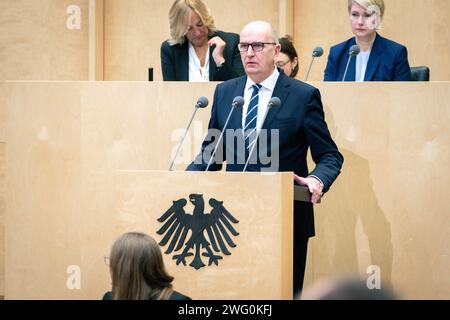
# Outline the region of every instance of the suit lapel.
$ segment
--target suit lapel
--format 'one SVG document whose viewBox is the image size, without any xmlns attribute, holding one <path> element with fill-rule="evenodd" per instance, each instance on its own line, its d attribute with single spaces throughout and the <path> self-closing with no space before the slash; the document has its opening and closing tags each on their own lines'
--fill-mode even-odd
<svg viewBox="0 0 450 320">
<path fill-rule="evenodd" d="M 242 124 L 243 108 L 241 107 L 236 109 L 235 110 L 230 119 L 230 124 L 229 122 L 228 128 L 238 129 L 242 129 Z M 246 77 L 242 77 L 237 81 L 235 83 L 235 87 L 233 88 L 232 95 L 232 99 L 237 96 L 242 96 L 243 98 L 244 94 L 245 86 L 247 78 Z M 231 111 L 231 102 L 230 105 L 226 107 Z"/>
<path fill-rule="evenodd" d="M 212 82 L 217 72 L 217 66 L 213 58 L 212 54 L 213 48 L 210 47 L 209 54 L 209 78 Z M 215 33 L 214 34 L 209 36 L 209 40 L 210 39 L 218 35 L 219 34 Z"/>
<path fill-rule="evenodd" d="M 345 81 L 355 81 L 356 75 L 356 57 L 352 57 L 350 61 L 349 67 L 347 73 Z M 356 44 L 356 40 L 353 37 L 349 43 L 349 44 L 345 53 L 343 53 L 347 55 L 347 59 L 345 60 L 345 64 L 347 64 L 349 57 L 348 53 L 351 47 L 352 46 Z M 344 69 L 345 71 L 345 67 L 344 65 Z"/>
<path fill-rule="evenodd" d="M 285 75 L 283 71 L 279 70 L 280 74 L 276 84 L 273 92 L 272 97 L 277 97 L 280 99 L 281 103 L 280 107 L 276 108 L 270 108 L 266 118 L 263 124 L 262 129 L 268 129 L 271 125 L 277 115 L 283 107 L 288 97 L 290 84 L 288 80 L 289 78 Z"/>
<path fill-rule="evenodd" d="M 366 71 L 364 79 L 366 81 L 372 81 L 374 75 L 381 61 L 381 59 L 383 51 L 383 44 L 382 37 L 377 34 L 374 42 L 368 62 Z"/>
<path fill-rule="evenodd" d="M 213 81 L 214 78 L 216 73 L 217 67 L 215 62 L 212 56 L 212 51 L 210 48 L 209 57 L 209 77 L 210 81 Z"/>
<path fill-rule="evenodd" d="M 355 81 L 356 75 L 356 57 L 352 57 L 349 66 L 348 73 L 347 73 L 345 81 Z"/>
<path fill-rule="evenodd" d="M 181 79 L 186 79 L 184 80 L 189 81 L 189 53 L 188 40 L 186 39 L 182 46 L 181 44 L 180 50 L 179 67 L 180 73 L 181 71 Z"/>
</svg>

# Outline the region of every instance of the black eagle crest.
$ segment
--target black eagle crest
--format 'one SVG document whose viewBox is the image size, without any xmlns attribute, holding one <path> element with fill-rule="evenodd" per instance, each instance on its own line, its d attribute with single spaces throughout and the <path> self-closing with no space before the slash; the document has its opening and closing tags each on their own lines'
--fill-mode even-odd
<svg viewBox="0 0 450 320">
<path fill-rule="evenodd" d="M 195 256 L 189 265 L 198 270 L 206 265 L 202 261 L 201 256 L 209 258 L 208 265 L 217 264 L 222 257 L 219 253 L 227 255 L 232 255 L 227 246 L 235 248 L 236 246 L 230 235 L 236 236 L 240 235 L 234 228 L 231 223 L 236 224 L 240 222 L 223 206 L 222 202 L 212 198 L 208 201 L 212 209 L 210 213 L 204 213 L 205 205 L 203 195 L 199 194 L 189 194 L 189 200 L 194 206 L 193 214 L 186 213 L 184 208 L 187 203 L 187 199 L 181 199 L 174 201 L 172 206 L 157 220 L 165 224 L 156 232 L 164 237 L 159 243 L 162 247 L 169 243 L 165 252 L 167 255 L 180 250 L 183 248 L 182 252 L 173 256 L 178 266 L 181 262 L 186 267 L 186 257 Z M 192 233 L 187 241 L 189 230 Z M 195 255 L 191 252 L 191 249 L 195 251 Z"/>
</svg>

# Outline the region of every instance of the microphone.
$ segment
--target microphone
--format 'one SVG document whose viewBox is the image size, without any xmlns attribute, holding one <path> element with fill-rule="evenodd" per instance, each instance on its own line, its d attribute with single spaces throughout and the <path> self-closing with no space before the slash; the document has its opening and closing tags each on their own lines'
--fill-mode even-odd
<svg viewBox="0 0 450 320">
<path fill-rule="evenodd" d="M 232 106 L 227 119 L 222 130 L 218 140 L 212 154 L 205 171 L 208 171 L 210 166 L 211 165 L 216 153 L 221 141 L 223 137 L 223 135 L 227 127 L 229 121 L 232 115 L 232 114 L 236 108 L 241 108 L 244 104 L 245 102 L 243 97 L 242 96 L 238 96 L 233 99 Z"/>
<path fill-rule="evenodd" d="M 322 47 L 315 47 L 312 54 L 312 59 L 310 64 L 309 67 L 307 74 L 304 81 L 306 82 L 309 76 L 309 74 L 311 70 L 314 60 L 317 57 L 321 57 L 323 55 L 324 51 Z"/>
<path fill-rule="evenodd" d="M 195 106 L 195 110 L 192 116 L 184 134 L 178 146 L 175 154 L 171 162 L 169 169 L 169 171 L 172 171 L 174 163 L 177 157 L 180 150 L 181 146 L 183 143 L 189 130 L 195 116 L 198 110 L 198 109 L 207 107 L 209 102 L 207 97 L 201 96 L 197 101 Z"/>
<path fill-rule="evenodd" d="M 281 100 L 277 97 L 272 97 L 269 101 L 265 114 L 263 119 L 264 119 L 262 123 L 264 123 L 265 119 L 266 119 L 267 115 L 271 108 L 277 108 L 281 106 Z M 250 151 L 246 162 L 244 167 L 243 172 L 245 172 L 247 168 L 252 155 L 257 145 L 259 137 L 261 130 L 259 130 L 257 131 L 257 135 L 256 137 L 252 147 Z"/>
<path fill-rule="evenodd" d="M 360 47 L 358 45 L 354 45 L 350 48 L 349 53 L 349 57 L 344 74 L 342 81 L 345 81 L 346 76 L 350 62 L 352 57 L 357 56 L 360 52 Z"/>
</svg>

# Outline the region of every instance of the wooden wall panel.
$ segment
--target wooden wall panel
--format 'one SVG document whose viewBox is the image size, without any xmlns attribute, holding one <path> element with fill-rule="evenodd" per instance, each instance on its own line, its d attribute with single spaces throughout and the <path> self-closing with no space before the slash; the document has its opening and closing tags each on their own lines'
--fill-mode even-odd
<svg viewBox="0 0 450 320">
<path fill-rule="evenodd" d="M 0 80 L 88 80 L 88 56 L 89 52 L 88 29 L 88 0 L 1 0 L 0 5 L 0 29 L 2 30 L 0 38 Z M 71 4 L 79 7 L 81 11 L 81 29 L 70 30 L 66 27 L 66 22 L 70 15 L 66 11 Z"/>
<path fill-rule="evenodd" d="M 8 141 L 5 151 L 13 156 L 7 159 L 7 173 L 8 187 L 6 191 L 6 253 L 9 245 L 19 244 L 39 255 L 56 245 L 65 252 L 52 261 L 36 259 L 35 263 L 31 265 L 21 258 L 18 251 L 7 253 L 6 264 L 12 261 L 21 270 L 29 269 L 20 275 L 24 291 L 24 298 L 33 296 L 29 279 L 37 276 L 57 282 L 60 287 L 66 288 L 67 270 L 68 266 L 73 265 L 79 257 L 77 253 L 79 234 L 72 226 L 81 224 L 80 207 L 81 196 L 80 123 L 79 99 L 73 98 L 74 85 L 62 84 L 55 86 L 50 82 L 42 82 L 37 84 L 25 83 L 18 87 L 13 84 L 6 84 L 8 96 L 7 106 L 16 106 L 7 110 L 7 131 Z M 40 237 L 38 230 L 30 226 L 31 221 L 41 221 L 36 227 L 55 231 L 54 237 Z M 57 293 L 42 285 L 39 289 L 48 299 L 57 298 Z M 13 276 L 8 274 L 8 268 L 5 268 L 5 293 L 8 292 L 8 277 Z M 30 227 L 25 240 L 19 230 L 28 226 Z M 59 213 L 65 211 L 70 218 L 63 221 Z M 59 273 L 53 273 L 51 268 L 59 269 Z M 77 291 L 73 291 L 73 298 L 77 298 Z M 20 157 L 25 161 L 17 161 Z"/>
<path fill-rule="evenodd" d="M 0 86 L 0 142 L 5 142 L 6 140 L 5 134 L 6 134 L 5 128 L 6 122 L 6 118 L 5 120 L 6 115 L 5 113 L 6 107 L 5 103 L 6 99 L 6 95 L 5 86 L 1 85 Z"/>
<path fill-rule="evenodd" d="M 404 299 L 447 299 L 450 295 L 450 253 L 448 245 L 450 232 L 448 186 L 450 182 L 450 172 L 446 164 L 450 162 L 450 132 L 447 124 L 450 120 L 450 83 L 339 84 L 313 83 L 321 90 L 328 125 L 345 158 L 343 172 L 316 210 L 316 237 L 311 240 L 305 286 L 323 277 L 353 273 L 367 278 L 367 268 L 374 265 L 380 268 L 383 286 L 390 282 Z M 216 84 L 190 84 L 188 91 L 183 83 L 145 83 L 9 83 L 6 98 L 8 182 L 7 215 L 43 215 L 62 211 L 71 213 L 74 223 L 80 223 L 80 217 L 85 217 L 83 233 L 93 229 L 100 231 L 105 216 L 117 210 L 114 192 L 114 173 L 116 169 L 167 169 L 177 140 L 171 138 L 174 130 L 186 126 L 197 96 L 206 95 L 211 99 Z M 47 249 L 57 245 L 68 249 L 65 255 L 54 257 L 61 274 L 41 274 L 51 281 L 59 281 L 64 287 L 67 264 L 81 257 L 69 255 L 71 250 L 78 250 L 77 243 L 54 241 L 37 242 L 29 232 L 30 248 Z M 100 282 L 83 282 L 88 294 L 64 293 L 76 298 L 98 299 L 107 284 L 108 274 L 104 268 L 87 267 L 84 271 Z M 191 133 L 198 132 L 185 143 L 192 146 L 186 151 L 188 162 L 199 148 L 209 116 L 209 110 L 200 111 Z M 56 228 L 86 245 L 95 240 L 95 232 L 87 237 L 71 233 L 70 226 L 60 228 L 61 221 L 48 221 L 48 228 Z M 95 249 L 100 259 L 108 250 L 106 244 Z M 40 293 L 47 298 L 56 298 L 57 294 L 43 289 Z M 15 237 L 14 230 L 7 227 L 6 234 Z M 30 293 L 25 281 L 22 292 Z M 46 265 L 37 265 L 31 275 Z M 180 163 L 176 168 L 182 170 L 186 164 Z M 12 244 L 7 254 L 15 252 Z"/>
<path fill-rule="evenodd" d="M 450 239 L 444 239 L 450 232 L 449 208 L 450 203 L 445 186 L 450 182 L 450 171 L 443 170 L 443 164 L 450 162 L 450 131 L 445 120 L 450 114 L 450 88 L 448 83 L 438 83 L 430 85 L 397 83 L 388 85 L 379 83 L 337 86 L 329 83 L 320 83 L 328 125 L 345 159 L 342 173 L 321 204 L 316 209 L 316 237 L 311 240 L 307 284 L 311 284 L 311 280 L 348 274 L 360 274 L 363 279 L 369 278 L 368 267 L 377 266 L 381 272 L 382 285 L 392 284 L 400 297 L 408 299 L 442 299 L 450 297 L 450 250 L 447 244 Z"/>
<path fill-rule="evenodd" d="M 404 45 L 408 48 L 410 66 L 428 65 L 431 69 L 431 80 L 438 81 L 445 81 L 450 80 L 450 57 L 447 53 L 450 48 L 450 30 L 447 26 L 450 15 L 450 2 L 446 0 L 385 0 L 386 8 L 384 20 L 380 34 Z M 296 47 L 299 52 L 301 63 L 301 67 L 298 78 L 304 80 L 311 58 L 312 49 L 316 46 L 322 46 L 325 52 L 323 57 L 317 60 L 310 75 L 309 80 L 314 81 L 322 80 L 330 47 L 344 41 L 353 36 L 348 19 L 347 1 L 337 0 L 322 1 L 306 0 L 294 0 L 294 39 Z"/>
<path fill-rule="evenodd" d="M 98 10 L 105 12 L 96 16 L 101 25 L 96 27 L 97 32 L 102 33 L 104 16 L 104 43 L 96 41 L 103 38 L 102 34 L 90 35 L 95 39 L 96 53 L 100 53 L 89 61 L 89 4 L 91 0 L 43 0 L 38 2 L 30 0 L 5 0 L 0 2 L 0 25 L 3 31 L 0 41 L 0 80 L 10 79 L 61 80 L 89 80 L 89 62 L 94 79 L 102 80 L 104 71 L 104 80 L 147 80 L 147 67 L 154 67 L 155 80 L 161 80 L 160 60 L 159 51 L 161 42 L 169 37 L 168 12 L 173 1 L 143 0 L 123 1 L 119 0 L 95 1 Z M 298 78 L 303 80 L 310 60 L 311 50 L 318 45 L 324 46 L 325 55 L 314 64 L 310 80 L 322 80 L 329 47 L 352 36 L 349 25 L 345 1 L 333 0 L 322 2 L 307 0 L 268 0 L 260 1 L 254 0 L 242 2 L 236 0 L 230 1 L 206 0 L 220 29 L 239 32 L 245 23 L 256 19 L 269 21 L 280 30 L 293 30 L 294 40 L 300 54 L 301 68 Z M 448 40 L 450 31 L 446 26 L 449 18 L 450 4 L 447 0 L 386 0 L 387 9 L 381 34 L 408 46 L 411 66 L 424 65 L 430 66 L 432 80 L 450 80 L 450 56 L 446 54 L 449 48 Z M 68 30 L 65 23 L 69 15 L 66 10 L 69 5 L 78 5 L 81 11 L 81 30 Z M 293 10 L 291 14 L 279 10 Z"/>
<path fill-rule="evenodd" d="M 146 81 L 148 77 L 147 71 L 148 67 L 154 67 L 154 80 L 162 80 L 160 61 L 160 47 L 162 42 L 170 37 L 168 14 L 173 1 L 148 0 L 132 0 L 128 1 L 116 0 L 110 0 L 105 3 L 105 80 Z M 279 19 L 279 0 L 257 0 L 243 1 L 233 0 L 229 1 L 211 0 L 204 1 L 210 10 L 218 28 L 225 31 L 239 33 L 245 24 L 253 20 L 266 20 L 278 27 Z"/>
</svg>

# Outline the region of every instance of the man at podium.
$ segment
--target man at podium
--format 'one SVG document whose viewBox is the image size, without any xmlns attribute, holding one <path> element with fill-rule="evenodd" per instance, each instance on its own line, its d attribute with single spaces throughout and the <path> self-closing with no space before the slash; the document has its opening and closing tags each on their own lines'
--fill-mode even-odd
<svg viewBox="0 0 450 320">
<path fill-rule="evenodd" d="M 313 204 L 318 202 L 323 193 L 327 191 L 340 172 L 343 162 L 343 157 L 332 139 L 326 124 L 319 89 L 289 77 L 274 66 L 281 51 L 277 33 L 269 23 L 261 21 L 254 21 L 245 26 L 240 35 L 239 48 L 246 75 L 242 77 L 223 82 L 216 87 L 207 136 L 202 145 L 202 151 L 188 167 L 189 171 L 221 170 L 223 161 L 226 161 L 226 171 L 293 171 L 295 182 L 309 187 L 312 203 L 294 202 L 294 296 L 302 290 L 308 240 L 314 233 Z M 316 166 L 310 173 L 307 166 L 307 153 L 309 147 Z M 270 163 L 267 163 L 267 155 L 270 155 Z M 217 137 L 217 131 L 222 134 Z"/>
</svg>

